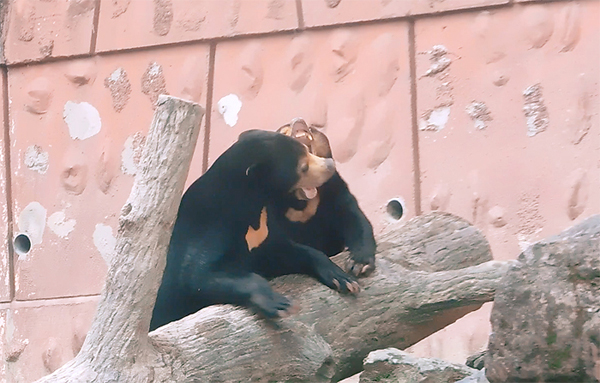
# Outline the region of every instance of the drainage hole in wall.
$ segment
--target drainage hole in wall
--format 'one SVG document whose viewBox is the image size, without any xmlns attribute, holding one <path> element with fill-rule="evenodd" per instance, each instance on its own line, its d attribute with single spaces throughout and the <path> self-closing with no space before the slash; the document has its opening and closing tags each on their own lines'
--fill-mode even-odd
<svg viewBox="0 0 600 383">
<path fill-rule="evenodd" d="M 20 234 L 15 237 L 14 242 L 14 250 L 20 255 L 24 255 L 28 253 L 30 251 L 31 247 L 31 241 L 29 237 L 25 234 Z"/>
<path fill-rule="evenodd" d="M 391 217 L 396 220 L 400 220 L 402 217 L 404 213 L 404 203 L 400 199 L 395 198 L 393 199 L 389 200 L 386 206 L 386 210 L 390 217 Z"/>
</svg>

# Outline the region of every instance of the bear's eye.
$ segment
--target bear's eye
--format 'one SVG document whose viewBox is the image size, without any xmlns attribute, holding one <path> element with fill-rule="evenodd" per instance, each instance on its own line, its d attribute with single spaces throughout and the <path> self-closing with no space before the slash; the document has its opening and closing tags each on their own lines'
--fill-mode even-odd
<svg viewBox="0 0 600 383">
<path fill-rule="evenodd" d="M 308 172 L 309 168 L 309 167 L 308 163 L 306 163 L 302 165 L 301 169 L 300 169 L 302 173 L 304 173 Z"/>
</svg>

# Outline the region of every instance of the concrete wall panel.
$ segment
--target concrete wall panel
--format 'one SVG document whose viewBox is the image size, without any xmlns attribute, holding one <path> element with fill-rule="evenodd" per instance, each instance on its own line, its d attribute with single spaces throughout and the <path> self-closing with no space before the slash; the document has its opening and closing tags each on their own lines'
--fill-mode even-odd
<svg viewBox="0 0 600 383">
<path fill-rule="evenodd" d="M 414 215 L 410 111 L 410 94 L 407 23 L 400 22 L 385 25 L 304 33 L 300 36 L 280 36 L 256 41 L 243 40 L 219 43 L 216 50 L 214 96 L 211 125 L 209 163 L 213 161 L 245 130 L 255 128 L 274 130 L 296 117 L 303 117 L 310 123 L 320 127 L 328 135 L 339 170 L 376 226 L 381 227 L 385 222 L 384 206 L 390 198 L 399 197 L 407 203 L 408 216 Z"/>
<path fill-rule="evenodd" d="M 96 6 L 96 1 L 46 0 L 15 0 L 10 2 L 4 51 L 8 63 L 39 60 L 46 58 L 86 54 L 90 52 L 93 32 L 93 23 Z"/>
<path fill-rule="evenodd" d="M 92 321 L 97 303 L 97 297 L 82 297 L 70 299 L 62 299 L 43 302 L 35 301 L 16 304 L 11 304 L 10 308 L 0 308 L 0 336 L 3 344 L 2 361 L 0 365 L 0 379 L 6 382 L 17 383 L 32 382 L 57 369 L 70 360 L 79 352 Z"/>
<path fill-rule="evenodd" d="M 240 0 L 183 0 L 171 1 L 119 0 L 113 1 L 103 0 L 99 18 L 98 51 L 106 51 L 210 38 L 270 32 L 294 29 L 298 27 L 298 19 L 294 0 L 254 0 L 250 1 Z"/>
<path fill-rule="evenodd" d="M 423 210 L 446 210 L 469 219 L 483 230 L 490 241 L 497 259 L 514 259 L 528 243 L 556 233 L 590 215 L 600 212 L 600 183 L 597 165 L 599 157 L 598 90 L 600 74 L 600 48 L 597 37 L 600 2 L 564 3 L 559 2 L 449 16 L 442 19 L 425 19 L 416 23 L 419 134 L 421 155 Z"/>
<path fill-rule="evenodd" d="M 309 27 L 374 20 L 378 20 L 423 14 L 433 14 L 447 11 L 504 4 L 508 4 L 510 0 L 447 0 L 443 1 L 417 0 L 301 0 L 305 25 Z"/>
<path fill-rule="evenodd" d="M 10 69 L 12 178 L 15 235 L 26 234 L 31 242 L 31 250 L 23 249 L 16 260 L 16 299 L 34 299 L 93 294 L 98 293 L 103 283 L 107 264 L 111 257 L 120 209 L 129 194 L 144 139 L 151 122 L 154 103 L 161 92 L 194 99 L 205 104 L 208 57 L 207 45 L 183 48 L 148 51 Z M 203 140 L 200 138 L 192 172 L 201 173 Z"/>
</svg>

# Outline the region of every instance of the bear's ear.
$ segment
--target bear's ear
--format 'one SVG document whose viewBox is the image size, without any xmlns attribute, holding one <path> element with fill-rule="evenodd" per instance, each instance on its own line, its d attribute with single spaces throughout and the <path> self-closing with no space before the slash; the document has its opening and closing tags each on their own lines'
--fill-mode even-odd
<svg viewBox="0 0 600 383">
<path fill-rule="evenodd" d="M 287 124 L 278 128 L 276 132 L 288 136 L 292 136 L 292 129 L 290 125 L 291 124 Z"/>
<path fill-rule="evenodd" d="M 316 128 L 310 126 L 310 132 L 313 139 L 310 147 L 311 153 L 317 156 L 324 158 L 332 158 L 332 152 L 330 146 L 327 136 Z"/>
</svg>

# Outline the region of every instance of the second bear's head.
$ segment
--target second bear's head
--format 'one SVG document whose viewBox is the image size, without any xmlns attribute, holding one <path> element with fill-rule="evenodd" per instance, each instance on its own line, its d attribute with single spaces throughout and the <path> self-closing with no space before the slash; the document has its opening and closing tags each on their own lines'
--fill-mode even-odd
<svg viewBox="0 0 600 383">
<path fill-rule="evenodd" d="M 296 139 L 281 133 L 258 130 L 249 130 L 239 136 L 238 143 L 249 149 L 248 157 L 252 159 L 251 163 L 246 170 L 247 175 L 258 182 L 267 192 L 284 193 L 292 192 L 305 199 L 314 198 L 317 194 L 316 188 L 326 182 L 335 172 L 335 165 L 332 158 L 325 158 L 312 154 L 307 146 Z"/>
</svg>

